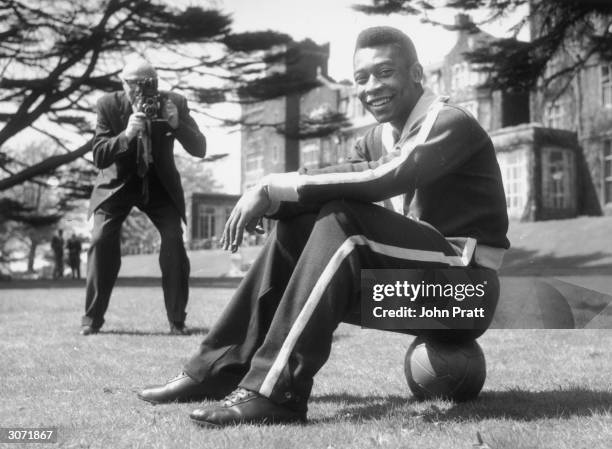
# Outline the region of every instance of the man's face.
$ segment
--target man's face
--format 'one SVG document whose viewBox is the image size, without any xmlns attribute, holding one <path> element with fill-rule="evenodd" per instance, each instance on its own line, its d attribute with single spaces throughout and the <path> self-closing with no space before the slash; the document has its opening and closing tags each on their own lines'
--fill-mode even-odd
<svg viewBox="0 0 612 449">
<path fill-rule="evenodd" d="M 421 94 L 420 77 L 420 67 L 418 63 L 410 64 L 408 57 L 402 54 L 399 48 L 394 45 L 382 45 L 375 47 L 358 49 L 354 56 L 354 78 L 357 88 L 359 99 L 378 122 L 389 122 L 395 127 L 401 129 Z"/>
<path fill-rule="evenodd" d="M 131 104 L 135 103 L 138 90 L 138 82 L 137 84 L 138 79 L 131 79 L 127 80 L 123 79 L 122 82 L 124 91 L 126 94 Z"/>
</svg>

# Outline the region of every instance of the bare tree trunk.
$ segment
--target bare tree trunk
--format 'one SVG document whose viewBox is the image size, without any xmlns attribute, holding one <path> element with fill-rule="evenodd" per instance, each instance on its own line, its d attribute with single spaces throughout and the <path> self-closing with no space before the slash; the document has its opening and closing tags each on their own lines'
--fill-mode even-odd
<svg viewBox="0 0 612 449">
<path fill-rule="evenodd" d="M 30 241 L 30 246 L 28 254 L 27 268 L 27 272 L 29 273 L 33 273 L 34 271 L 34 266 L 36 254 L 36 250 L 39 243 L 37 239 L 31 238 Z"/>
</svg>

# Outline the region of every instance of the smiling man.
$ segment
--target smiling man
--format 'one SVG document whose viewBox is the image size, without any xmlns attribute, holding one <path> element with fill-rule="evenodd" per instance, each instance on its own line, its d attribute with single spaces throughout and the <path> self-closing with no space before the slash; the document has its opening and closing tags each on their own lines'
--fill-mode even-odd
<svg viewBox="0 0 612 449">
<path fill-rule="evenodd" d="M 358 141 L 350 163 L 319 170 L 269 175 L 239 200 L 226 225 L 223 239 L 225 248 L 236 252 L 245 231 L 253 231 L 262 215 L 278 219 L 277 225 L 225 310 L 179 376 L 163 385 L 148 387 L 139 394 L 141 399 L 154 403 L 216 398 L 233 391 L 221 404 L 197 409 L 191 415 L 192 420 L 204 426 L 234 425 L 245 422 L 266 423 L 304 421 L 314 376 L 330 355 L 333 332 L 341 321 L 359 323 L 361 268 L 433 268 L 464 267 L 472 282 L 489 285 L 481 303 L 490 313 L 467 329 L 440 331 L 406 329 L 410 333 L 440 338 L 475 339 L 487 329 L 498 299 L 499 287 L 496 271 L 509 244 L 506 235 L 508 223 L 503 187 L 492 141 L 472 116 L 421 87 L 422 71 L 413 44 L 405 34 L 391 27 L 365 29 L 358 37 L 354 57 L 354 76 L 360 99 L 380 124 Z"/>
</svg>

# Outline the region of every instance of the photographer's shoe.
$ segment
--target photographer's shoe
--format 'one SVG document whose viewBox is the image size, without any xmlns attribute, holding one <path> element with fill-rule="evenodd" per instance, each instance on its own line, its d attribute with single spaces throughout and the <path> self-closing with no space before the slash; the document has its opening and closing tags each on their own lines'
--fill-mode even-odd
<svg viewBox="0 0 612 449">
<path fill-rule="evenodd" d="M 99 333 L 100 328 L 98 327 L 94 327 L 90 325 L 83 325 L 82 327 L 81 325 L 80 335 L 86 336 Z"/>
<path fill-rule="evenodd" d="M 139 398 L 153 404 L 158 404 L 174 402 L 188 402 L 209 399 L 218 399 L 224 396 L 231 389 L 198 382 L 183 372 L 163 385 L 147 386 L 138 395 Z"/>
<path fill-rule="evenodd" d="M 186 327 L 184 323 L 172 322 L 170 322 L 170 334 L 173 335 L 189 335 L 189 331 L 187 327 Z"/>
<path fill-rule="evenodd" d="M 238 388 L 223 400 L 221 405 L 194 410 L 190 415 L 191 419 L 198 424 L 207 427 L 218 427 L 242 424 L 242 423 L 263 424 L 290 423 L 306 423 L 306 413 L 297 411 L 284 405 L 277 404 L 265 397 L 243 388 Z"/>
</svg>

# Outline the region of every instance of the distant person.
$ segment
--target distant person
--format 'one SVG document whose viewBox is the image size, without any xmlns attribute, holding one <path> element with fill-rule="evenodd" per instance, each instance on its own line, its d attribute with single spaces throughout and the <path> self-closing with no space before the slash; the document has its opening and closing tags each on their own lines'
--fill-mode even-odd
<svg viewBox="0 0 612 449">
<path fill-rule="evenodd" d="M 68 251 L 68 259 L 71 270 L 72 278 L 75 279 L 80 279 L 81 277 L 80 267 L 81 263 L 80 256 L 81 258 L 82 245 L 80 240 L 74 232 L 67 242 L 66 247 Z"/>
<path fill-rule="evenodd" d="M 184 334 L 190 265 L 184 246 L 181 219 L 185 221 L 185 203 L 180 177 L 174 162 L 173 148 L 175 139 L 193 156 L 205 157 L 206 139 L 191 116 L 185 98 L 177 93 L 157 91 L 157 72 L 149 62 L 140 58 L 132 58 L 124 67 L 120 76 L 124 90 L 105 95 L 97 102 L 97 123 L 93 146 L 93 162 L 100 170 L 91 196 L 90 211 L 94 217 L 91 246 L 88 253 L 85 311 L 82 321 L 81 335 L 96 334 L 103 324 L 110 297 L 120 266 L 120 232 L 122 224 L 134 206 L 143 211 L 155 225 L 161 236 L 159 259 L 162 276 L 162 287 L 171 334 Z"/>
<path fill-rule="evenodd" d="M 377 26 L 363 31 L 358 37 L 353 58 L 355 83 L 360 101 L 380 124 L 358 139 L 350 162 L 321 169 L 267 175 L 259 184 L 244 193 L 230 215 L 223 233 L 224 248 L 236 252 L 246 231 L 256 230 L 259 217 L 267 216 L 278 220 L 263 248 L 222 313 L 180 375 L 164 384 L 143 389 L 138 397 L 152 403 L 209 399 L 229 394 L 221 403 L 196 409 L 189 417 L 200 425 L 215 427 L 252 423 L 305 422 L 314 377 L 330 355 L 334 331 L 341 321 L 360 323 L 360 285 L 362 269 L 414 269 L 423 273 L 430 268 L 461 268 L 462 276 L 449 282 L 483 283 L 489 285 L 479 301 L 488 312 L 482 319 L 465 322 L 467 329 L 405 329 L 410 333 L 434 338 L 473 340 L 489 327 L 499 296 L 498 269 L 509 243 L 507 239 L 508 219 L 501 174 L 491 139 L 471 114 L 422 86 L 423 71 L 411 40 L 398 29 Z M 424 306 L 435 307 L 436 302 L 428 301 Z M 386 201 L 387 208 L 375 203 Z"/>
<path fill-rule="evenodd" d="M 59 229 L 56 234 L 52 237 L 51 246 L 53 253 L 54 260 L 53 279 L 59 279 L 63 277 L 64 267 L 64 247 L 63 230 Z"/>
</svg>

